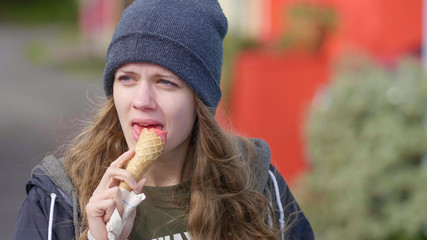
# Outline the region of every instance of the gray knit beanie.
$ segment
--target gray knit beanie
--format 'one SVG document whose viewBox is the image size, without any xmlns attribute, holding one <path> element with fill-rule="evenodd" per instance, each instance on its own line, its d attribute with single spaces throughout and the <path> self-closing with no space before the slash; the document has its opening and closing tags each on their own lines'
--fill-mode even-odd
<svg viewBox="0 0 427 240">
<path fill-rule="evenodd" d="M 159 65 L 173 72 L 188 84 L 191 89 L 195 92 L 205 105 L 215 110 L 221 98 L 220 82 L 223 56 L 223 40 L 227 32 L 227 20 L 217 0 L 135 0 L 124 12 L 114 34 L 108 50 L 104 75 L 104 89 L 107 96 L 111 95 L 115 71 L 122 65 L 131 62 L 145 62 Z"/>
</svg>

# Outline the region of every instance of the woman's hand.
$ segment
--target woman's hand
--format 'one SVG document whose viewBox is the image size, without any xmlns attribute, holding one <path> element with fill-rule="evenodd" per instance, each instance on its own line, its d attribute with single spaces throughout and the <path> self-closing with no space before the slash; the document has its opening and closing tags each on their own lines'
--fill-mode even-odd
<svg viewBox="0 0 427 240">
<path fill-rule="evenodd" d="M 141 193 L 143 187 L 147 179 L 143 178 L 137 183 L 131 173 L 123 169 L 122 168 L 126 162 L 130 160 L 135 153 L 133 149 L 132 149 L 124 153 L 111 164 L 104 174 L 100 182 L 86 206 L 86 211 L 90 233 L 96 240 L 108 239 L 108 236 L 106 228 L 106 224 L 109 220 L 115 208 L 117 208 L 121 216 L 123 212 L 123 203 L 121 193 L 118 185 L 121 180 L 125 181 L 133 190 L 137 194 Z M 126 239 L 130 234 L 136 214 L 135 209 L 127 220 L 121 236 L 122 239 Z"/>
</svg>

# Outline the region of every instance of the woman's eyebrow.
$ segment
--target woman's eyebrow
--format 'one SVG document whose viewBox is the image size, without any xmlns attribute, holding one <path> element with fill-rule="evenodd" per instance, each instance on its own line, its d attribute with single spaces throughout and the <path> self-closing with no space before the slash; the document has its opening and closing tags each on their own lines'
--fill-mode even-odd
<svg viewBox="0 0 427 240">
<path fill-rule="evenodd" d="M 140 75 L 134 71 L 130 70 L 126 70 L 120 69 L 116 71 L 116 75 L 121 74 L 137 75 Z"/>
<path fill-rule="evenodd" d="M 128 70 L 118 69 L 117 72 L 128 73 L 136 73 L 134 71 L 130 70 Z"/>
<path fill-rule="evenodd" d="M 172 73 L 166 72 L 158 72 L 153 75 L 153 77 L 160 78 L 171 78 L 181 80 L 180 78 Z M 115 76 L 119 75 L 120 74 L 132 75 L 139 76 L 140 74 L 135 71 L 134 71 L 130 69 L 118 69 L 116 72 Z"/>
<path fill-rule="evenodd" d="M 154 74 L 154 77 L 163 77 L 172 78 L 179 79 L 179 77 L 170 73 L 164 72 L 160 72 L 162 73 L 158 73 Z"/>
</svg>

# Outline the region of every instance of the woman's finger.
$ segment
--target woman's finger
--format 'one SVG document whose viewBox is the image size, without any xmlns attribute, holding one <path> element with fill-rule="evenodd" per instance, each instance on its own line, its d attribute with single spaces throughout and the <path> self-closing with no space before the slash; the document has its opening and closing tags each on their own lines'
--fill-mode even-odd
<svg viewBox="0 0 427 240">
<path fill-rule="evenodd" d="M 147 179 L 143 177 L 144 178 L 142 178 L 138 181 L 137 186 L 136 188 L 133 188 L 134 192 L 137 194 L 141 193 L 144 186 L 147 181 Z"/>
<path fill-rule="evenodd" d="M 101 200 L 99 203 L 102 207 L 102 203 L 103 204 L 108 207 L 105 210 L 103 217 L 103 221 L 106 223 L 108 222 L 112 215 L 116 207 L 116 201 L 112 199 L 109 199 L 105 200 Z"/>
<path fill-rule="evenodd" d="M 105 219 L 107 214 L 107 222 L 109 219 L 114 209 L 116 204 L 114 199 L 103 199 L 105 200 L 91 201 L 86 205 L 86 211 L 88 218 L 102 218 L 105 223 Z"/>
<path fill-rule="evenodd" d="M 95 191 L 90 200 L 91 201 L 95 201 L 107 199 L 116 199 L 121 198 L 121 192 L 119 188 L 120 187 L 113 187 L 102 191 L 96 190 Z"/>
<path fill-rule="evenodd" d="M 109 187 L 118 186 L 120 181 L 124 181 L 126 183 L 132 188 L 137 188 L 138 185 L 132 173 L 126 170 L 119 168 L 115 169 L 114 168 L 113 172 L 116 173 L 113 177 L 113 180 L 111 181 Z"/>
<path fill-rule="evenodd" d="M 135 153 L 134 149 L 131 149 L 125 152 L 114 161 L 110 164 L 110 167 L 122 168 L 126 162 L 132 158 Z"/>
<path fill-rule="evenodd" d="M 98 188 L 102 191 L 108 188 L 115 187 L 113 186 L 118 186 L 119 181 L 124 181 L 130 186 L 136 188 L 137 184 L 133 176 L 130 172 L 125 170 L 121 168 L 109 167 L 104 174 L 97 188 L 98 190 Z"/>
</svg>

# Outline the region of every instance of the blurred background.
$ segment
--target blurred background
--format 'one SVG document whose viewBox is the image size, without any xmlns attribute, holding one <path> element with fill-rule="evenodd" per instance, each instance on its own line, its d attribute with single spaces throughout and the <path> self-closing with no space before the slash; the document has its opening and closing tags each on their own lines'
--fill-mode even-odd
<svg viewBox="0 0 427 240">
<path fill-rule="evenodd" d="M 362 239 L 427 240 L 427 77 L 423 64 L 423 26 L 423 11 L 424 1 L 420 0 L 222 0 L 220 2 L 229 21 L 229 33 L 224 42 L 223 97 L 217 115 L 218 121 L 228 130 L 247 136 L 264 138 L 271 145 L 273 161 L 288 182 L 297 200 L 310 221 L 318 239 Z M 122 10 L 133 1 L 101 0 L 0 0 L 0 156 L 2 160 L 0 206 L 0 232 L 5 240 L 12 238 L 16 216 L 25 197 L 25 184 L 33 167 L 47 154 L 61 155 L 61 147 L 76 134 L 84 120 L 89 119 L 94 106 L 103 96 L 102 81 L 106 50 Z"/>
</svg>

